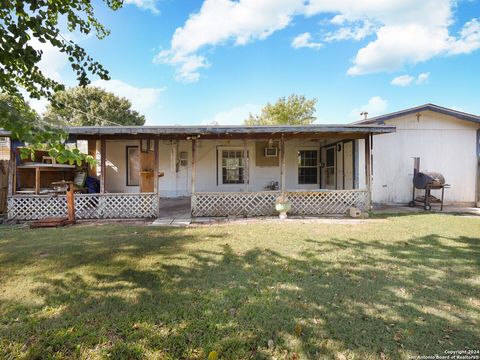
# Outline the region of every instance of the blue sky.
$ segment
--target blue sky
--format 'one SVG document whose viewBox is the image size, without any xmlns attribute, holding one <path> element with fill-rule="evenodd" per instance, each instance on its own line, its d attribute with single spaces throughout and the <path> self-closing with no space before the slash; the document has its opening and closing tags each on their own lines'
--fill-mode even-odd
<svg viewBox="0 0 480 360">
<path fill-rule="evenodd" d="M 96 3 L 97 16 L 111 31 L 111 35 L 101 41 L 92 36 L 85 38 L 74 35 L 80 44 L 109 70 L 112 80 L 106 83 L 93 79 L 94 83 L 131 100 L 135 108 L 146 115 L 149 125 L 218 123 L 223 124 L 238 124 L 251 112 L 256 112 L 265 104 L 292 93 L 318 98 L 317 123 L 343 123 L 358 120 L 360 111 L 367 110 L 372 116 L 430 102 L 480 115 L 480 12 L 479 1 L 429 0 L 249 0 L 127 0 L 123 8 L 113 13 L 101 2 Z M 44 47 L 45 53 L 42 68 L 48 74 L 70 86 L 76 84 L 64 56 Z M 40 111 L 43 104 L 33 103 Z"/>
</svg>

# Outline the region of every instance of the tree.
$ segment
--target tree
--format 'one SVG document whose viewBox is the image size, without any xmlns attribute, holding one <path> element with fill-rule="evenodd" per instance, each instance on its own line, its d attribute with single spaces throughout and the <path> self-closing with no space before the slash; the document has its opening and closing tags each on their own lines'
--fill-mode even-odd
<svg viewBox="0 0 480 360">
<path fill-rule="evenodd" d="M 53 105 L 49 105 L 45 114 L 45 120 L 53 124 L 57 123 L 64 124 L 71 126 L 97 126 L 120 125 L 143 125 L 145 122 L 145 117 L 136 111 L 131 109 L 131 103 L 128 99 L 117 96 L 100 88 L 99 87 L 76 87 L 55 93 L 53 97 Z"/>
<path fill-rule="evenodd" d="M 72 68 L 76 73 L 79 85 L 86 86 L 89 82 L 88 75 L 96 75 L 105 80 L 109 78 L 108 73 L 101 64 L 93 60 L 84 49 L 73 41 L 65 39 L 60 30 L 59 21 L 65 21 L 68 31 L 77 31 L 88 36 L 93 30 L 99 40 L 108 35 L 109 31 L 101 24 L 95 16 L 91 1 L 79 0 L 12 0 L 0 2 L 0 89 L 8 99 L 2 106 L 7 118 L 0 117 L 0 127 L 13 132 L 13 136 L 30 143 L 33 147 L 40 146 L 39 140 L 45 141 L 53 149 L 63 147 L 59 143 L 62 138 L 62 131 L 53 131 L 50 127 L 33 125 L 31 116 L 24 117 L 25 103 L 20 88 L 24 89 L 31 98 L 39 99 L 43 97 L 51 100 L 54 92 L 65 89 L 63 85 L 45 76 L 38 66 L 42 56 L 42 51 L 36 50 L 32 45 L 32 38 L 42 43 L 49 43 L 61 52 L 66 54 Z M 122 6 L 122 0 L 103 0 L 114 11 Z M 51 132 L 47 134 L 30 136 L 32 132 L 36 133 L 40 131 Z"/>
<path fill-rule="evenodd" d="M 91 164 L 95 164 L 95 159 L 89 155 L 80 153 L 79 149 L 65 149 L 64 142 L 69 135 L 60 128 L 55 127 L 44 121 L 37 114 L 27 103 L 15 96 L 3 94 L 0 94 L 0 117 L 1 121 L 9 124 L 9 129 L 14 139 L 20 139 L 28 144 L 35 144 L 35 146 L 25 147 L 21 147 L 21 156 L 25 158 L 29 157 L 34 158 L 34 153 L 35 149 L 44 149 L 49 151 L 49 155 L 56 158 L 61 163 L 69 162 L 71 164 L 76 163 L 80 165 L 84 162 Z"/>
<path fill-rule="evenodd" d="M 248 119 L 243 122 L 247 125 L 307 125 L 313 123 L 317 118 L 314 116 L 317 99 L 308 99 L 302 95 L 291 94 L 288 98 L 284 97 L 279 98 L 275 104 L 268 103 L 261 111 L 260 115 L 254 115 L 250 114 Z"/>
</svg>

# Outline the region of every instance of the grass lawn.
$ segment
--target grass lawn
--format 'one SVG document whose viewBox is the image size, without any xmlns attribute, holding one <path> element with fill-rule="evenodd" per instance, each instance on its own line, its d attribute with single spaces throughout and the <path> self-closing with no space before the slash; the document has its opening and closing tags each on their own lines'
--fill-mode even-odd
<svg viewBox="0 0 480 360">
<path fill-rule="evenodd" d="M 198 359 L 215 358 L 213 351 L 222 359 L 404 359 L 414 355 L 443 355 L 445 350 L 480 349 L 480 219 L 450 215 L 419 214 L 378 219 L 357 225 L 266 222 L 191 228 L 166 228 L 118 225 L 79 225 L 67 228 L 30 230 L 24 228 L 0 227 L 0 358 L 165 359 Z"/>
</svg>

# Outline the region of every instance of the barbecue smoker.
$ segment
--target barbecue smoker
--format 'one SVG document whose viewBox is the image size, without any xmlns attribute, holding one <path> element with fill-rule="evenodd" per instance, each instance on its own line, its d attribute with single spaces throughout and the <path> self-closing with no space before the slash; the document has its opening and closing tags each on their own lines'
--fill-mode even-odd
<svg viewBox="0 0 480 360">
<path fill-rule="evenodd" d="M 416 158 L 414 158 L 413 194 L 412 200 L 409 204 L 410 207 L 414 207 L 418 203 L 422 204 L 425 210 L 431 210 L 431 204 L 440 204 L 440 211 L 443 211 L 444 189 L 451 186 L 445 183 L 445 180 L 442 174 L 435 172 L 419 172 L 420 164 L 420 158 Z M 431 190 L 441 190 L 441 198 L 439 199 L 431 194 Z M 424 190 L 424 196 L 415 196 L 415 189 Z"/>
</svg>

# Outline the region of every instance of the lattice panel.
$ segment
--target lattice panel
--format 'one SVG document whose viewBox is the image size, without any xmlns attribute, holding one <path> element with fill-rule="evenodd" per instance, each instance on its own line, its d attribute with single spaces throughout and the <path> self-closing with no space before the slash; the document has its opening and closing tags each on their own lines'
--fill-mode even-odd
<svg viewBox="0 0 480 360">
<path fill-rule="evenodd" d="M 247 192 L 225 193 L 197 193 L 192 196 L 192 216 L 263 216 L 276 215 L 275 206 L 275 200 L 282 192 L 279 191 L 269 191 L 265 192 Z M 353 206 L 363 211 L 369 211 L 369 198 L 368 191 L 364 190 L 322 190 L 318 191 L 287 191 L 283 192 L 292 203 L 292 208 L 289 214 L 294 215 L 316 215 L 345 214 L 349 208 Z"/>
<path fill-rule="evenodd" d="M 50 217 L 65 217 L 67 213 L 66 199 L 65 196 L 14 196 L 8 198 L 7 202 L 8 210 L 8 219 L 32 220 Z"/>
<path fill-rule="evenodd" d="M 158 196 L 153 193 L 136 193 L 132 194 L 81 194 L 75 197 L 76 216 L 80 219 L 106 219 L 129 218 L 147 218 L 157 216 L 158 202 Z"/>
<path fill-rule="evenodd" d="M 109 194 L 75 194 L 75 203 L 76 217 L 79 219 L 104 219 L 127 218 L 145 218 L 156 217 L 158 213 L 158 195 L 154 193 L 133 193 L 129 194 L 121 193 L 113 193 Z M 40 219 L 55 216 L 66 216 L 66 196 L 32 196 L 14 196 L 8 198 L 8 215 L 10 219 L 29 220 Z"/>
<path fill-rule="evenodd" d="M 192 216 L 262 216 L 273 215 L 276 213 L 275 208 L 275 201 L 280 193 L 273 191 L 267 192 L 258 192 L 206 193 L 199 193 L 192 195 Z"/>
<path fill-rule="evenodd" d="M 339 214 L 344 214 L 353 206 L 363 211 L 368 211 L 369 204 L 368 191 L 348 190 L 333 190 L 331 191 L 321 191 L 299 192 L 288 192 L 287 195 L 292 204 L 292 208 L 289 214 L 296 215 L 319 215 L 330 214 L 334 215 Z"/>
</svg>

